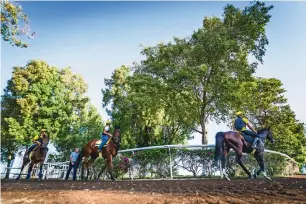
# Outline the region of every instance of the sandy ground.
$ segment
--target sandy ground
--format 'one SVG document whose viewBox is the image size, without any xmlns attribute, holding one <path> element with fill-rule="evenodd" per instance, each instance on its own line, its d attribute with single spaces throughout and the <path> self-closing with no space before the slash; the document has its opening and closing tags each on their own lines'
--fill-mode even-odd
<svg viewBox="0 0 306 204">
<path fill-rule="evenodd" d="M 215 179 L 181 180 L 154 180 L 120 181 L 113 182 L 105 181 L 98 182 L 94 181 L 83 182 L 81 181 L 70 181 L 50 180 L 38 181 L 34 180 L 30 181 L 21 180 L 20 182 L 9 180 L 1 180 L 1 203 L 7 204 L 16 203 L 89 203 L 105 204 L 103 203 L 124 204 L 132 203 L 141 204 L 151 204 L 160 203 L 164 204 L 177 203 L 244 203 L 275 203 L 279 204 L 288 203 L 306 203 L 306 177 L 301 176 L 292 178 L 275 178 L 271 181 L 261 179 L 255 180 L 239 179 L 235 179 L 229 182 L 225 180 Z"/>
</svg>

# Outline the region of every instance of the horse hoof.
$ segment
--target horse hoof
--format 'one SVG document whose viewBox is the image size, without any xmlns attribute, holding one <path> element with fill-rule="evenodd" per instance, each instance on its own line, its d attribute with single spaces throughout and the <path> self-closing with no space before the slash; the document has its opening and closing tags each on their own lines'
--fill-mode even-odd
<svg viewBox="0 0 306 204">
<path fill-rule="evenodd" d="M 249 176 L 248 178 L 249 180 L 253 180 L 257 178 L 254 176 Z"/>
<path fill-rule="evenodd" d="M 268 180 L 273 180 L 268 176 L 266 176 L 268 175 L 264 172 L 263 171 L 263 176 Z"/>
</svg>

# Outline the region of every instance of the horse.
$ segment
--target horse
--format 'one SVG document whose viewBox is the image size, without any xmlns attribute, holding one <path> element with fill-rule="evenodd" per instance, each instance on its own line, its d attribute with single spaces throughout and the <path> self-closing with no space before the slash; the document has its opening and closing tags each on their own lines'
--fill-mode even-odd
<svg viewBox="0 0 306 204">
<path fill-rule="evenodd" d="M 225 166 L 227 157 L 230 149 L 234 150 L 236 154 L 236 161 L 242 168 L 247 175 L 248 175 L 249 179 L 256 179 L 262 172 L 265 179 L 271 180 L 271 178 L 267 176 L 265 172 L 264 157 L 264 153 L 265 139 L 267 139 L 273 144 L 275 141 L 271 132 L 269 128 L 265 128 L 258 131 L 259 141 L 256 149 L 252 149 L 250 144 L 246 143 L 240 132 L 233 131 L 225 132 L 218 132 L 216 135 L 216 141 L 215 156 L 214 161 L 218 163 L 222 154 L 221 162 L 222 166 L 222 172 L 226 179 L 230 181 L 230 180 L 225 170 Z M 243 153 L 248 153 L 254 156 L 258 163 L 261 168 L 253 175 L 248 171 L 242 162 L 241 158 Z"/>
<path fill-rule="evenodd" d="M 104 159 L 107 165 L 104 165 L 104 166 L 99 173 L 97 179 L 98 180 L 105 169 L 107 166 L 111 175 L 111 180 L 113 181 L 115 180 L 113 174 L 113 159 L 117 154 L 120 147 L 121 140 L 120 133 L 120 128 L 119 126 L 115 126 L 114 134 L 111 138 L 102 149 L 102 156 Z M 81 177 L 83 181 L 84 179 L 84 169 L 86 166 L 87 172 L 85 180 L 88 180 L 89 172 L 89 168 L 93 163 L 99 155 L 98 149 L 98 145 L 102 142 L 98 139 L 91 139 L 80 152 L 79 156 L 78 156 L 76 164 L 78 168 L 84 156 L 84 159 L 82 163 L 81 173 Z M 90 156 L 90 160 L 88 160 L 89 158 Z"/>
<path fill-rule="evenodd" d="M 43 138 L 43 142 L 42 144 L 37 146 L 30 154 L 29 157 L 25 157 L 26 155 L 26 154 L 24 155 L 21 170 L 16 180 L 19 180 L 22 172 L 25 166 L 30 162 L 26 179 L 29 180 L 31 176 L 31 174 L 33 167 L 35 164 L 39 164 L 40 169 L 39 174 L 39 180 L 41 180 L 43 175 L 42 174 L 42 170 L 45 158 L 46 158 L 47 153 L 48 149 L 47 146 L 49 142 L 49 138 L 47 135 Z"/>
</svg>

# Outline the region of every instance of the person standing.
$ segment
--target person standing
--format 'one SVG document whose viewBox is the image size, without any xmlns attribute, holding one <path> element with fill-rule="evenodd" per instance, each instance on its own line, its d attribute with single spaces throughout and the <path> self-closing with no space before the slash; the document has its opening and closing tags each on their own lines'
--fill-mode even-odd
<svg viewBox="0 0 306 204">
<path fill-rule="evenodd" d="M 79 153 L 79 148 L 75 148 L 75 149 L 72 153 L 71 151 L 70 158 L 69 169 L 68 169 L 65 180 L 68 180 L 70 173 L 73 167 L 73 180 L 76 180 L 76 174 L 77 168 L 76 170 L 77 165 L 76 164 Z"/>
</svg>

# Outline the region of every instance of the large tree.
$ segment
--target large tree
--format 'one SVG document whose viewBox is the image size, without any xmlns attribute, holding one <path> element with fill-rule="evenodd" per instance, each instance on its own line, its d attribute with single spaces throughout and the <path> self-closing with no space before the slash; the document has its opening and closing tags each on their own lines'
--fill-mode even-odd
<svg viewBox="0 0 306 204">
<path fill-rule="evenodd" d="M 2 38 L 3 40 L 8 42 L 14 46 L 24 48 L 28 47 L 28 44 L 23 42 L 25 41 L 21 39 L 24 38 L 32 38 L 35 36 L 35 32 L 33 32 L 30 28 L 29 20 L 27 16 L 23 11 L 22 7 L 18 3 L 11 1 L 6 0 L 2 0 L 0 3 L 1 7 L 1 32 Z"/>
<path fill-rule="evenodd" d="M 230 102 L 235 94 L 234 91 L 239 83 L 237 81 L 247 80 L 255 70 L 258 61 L 263 63 L 263 57 L 265 53 L 265 46 L 269 43 L 265 34 L 265 28 L 271 17 L 269 13 L 273 6 L 267 6 L 261 2 L 253 2 L 242 10 L 236 8 L 232 5 L 227 5 L 224 9 L 223 18 L 213 17 L 204 19 L 203 27 L 194 32 L 191 36 L 183 39 L 175 38 L 173 42 L 144 48 L 142 52 L 147 58 L 135 68 L 137 73 L 148 75 L 167 87 L 168 95 L 173 95 L 173 100 L 178 103 L 172 103 L 173 108 L 178 107 L 177 112 L 183 112 L 181 110 L 190 115 L 189 120 L 194 130 L 202 135 L 202 143 L 207 145 L 207 125 L 210 119 L 218 122 L 226 119 L 230 106 Z M 248 63 L 248 56 L 254 55 L 255 61 Z M 196 128 L 200 126 L 200 131 Z"/>
<path fill-rule="evenodd" d="M 185 127 L 184 124 L 179 122 L 177 115 L 171 108 L 168 108 L 168 103 L 172 103 L 172 99 L 170 95 L 164 95 L 163 87 L 157 88 L 156 81 L 149 76 L 138 74 L 133 74 L 128 67 L 123 66 L 115 70 L 111 78 L 105 80 L 106 88 L 102 90 L 103 96 L 103 105 L 109 108 L 108 112 L 115 122 L 116 123 L 120 124 L 122 132 L 124 135 L 122 143 L 124 147 L 146 146 L 164 144 L 172 144 L 184 141 L 189 133 L 188 128 Z"/>
<path fill-rule="evenodd" d="M 59 69 L 51 66 L 44 62 L 32 60 L 28 62 L 25 67 L 13 67 L 13 77 L 9 80 L 1 101 L 2 121 L 1 125 L 2 133 L 1 139 L 2 143 L 1 151 L 15 152 L 17 145 L 29 145 L 32 137 L 39 133 L 40 129 L 46 128 L 53 143 L 61 150 L 69 148 L 73 148 L 72 144 L 80 145 L 83 138 L 81 134 L 76 135 L 76 130 L 85 129 L 94 136 L 98 137 L 99 129 L 101 125 L 101 118 L 94 107 L 89 103 L 89 99 L 85 94 L 87 90 L 87 86 L 81 76 L 72 73 L 70 68 Z M 75 134 L 73 138 L 70 137 Z"/>
</svg>

